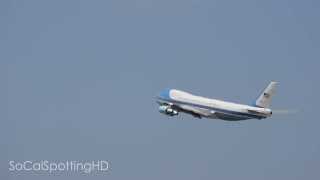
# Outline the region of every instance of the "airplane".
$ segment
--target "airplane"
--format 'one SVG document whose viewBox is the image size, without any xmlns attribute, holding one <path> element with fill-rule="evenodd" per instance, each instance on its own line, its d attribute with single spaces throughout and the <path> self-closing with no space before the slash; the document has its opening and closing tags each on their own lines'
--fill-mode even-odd
<svg viewBox="0 0 320 180">
<path fill-rule="evenodd" d="M 156 100 L 159 105 L 159 112 L 169 116 L 175 116 L 182 112 L 193 116 L 200 119 L 203 117 L 205 118 L 226 120 L 227 121 L 238 121 L 252 119 L 258 119 L 260 120 L 271 116 L 273 111 L 269 108 L 270 106 L 272 96 L 275 92 L 276 85 L 279 83 L 272 81 L 264 90 L 261 95 L 257 98 L 253 105 L 249 105 L 233 103 L 220 100 L 212 99 L 191 94 L 190 93 L 174 89 L 167 89 L 163 91 L 157 96 Z"/>
</svg>

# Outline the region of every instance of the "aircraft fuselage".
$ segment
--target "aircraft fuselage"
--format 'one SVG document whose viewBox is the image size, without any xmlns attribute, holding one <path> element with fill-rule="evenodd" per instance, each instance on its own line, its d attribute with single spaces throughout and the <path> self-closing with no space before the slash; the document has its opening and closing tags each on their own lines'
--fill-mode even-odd
<svg viewBox="0 0 320 180">
<path fill-rule="evenodd" d="M 178 112 L 182 112 L 187 113 L 199 118 L 204 117 L 214 119 L 219 119 L 231 121 L 235 121 L 251 119 L 261 119 L 266 118 L 272 115 L 272 111 L 268 108 L 258 107 L 240 104 L 229 102 L 197 96 L 183 91 L 172 89 L 168 89 L 160 93 L 156 100 L 160 105 L 159 110 L 160 112 L 171 116 L 178 115 Z"/>
</svg>

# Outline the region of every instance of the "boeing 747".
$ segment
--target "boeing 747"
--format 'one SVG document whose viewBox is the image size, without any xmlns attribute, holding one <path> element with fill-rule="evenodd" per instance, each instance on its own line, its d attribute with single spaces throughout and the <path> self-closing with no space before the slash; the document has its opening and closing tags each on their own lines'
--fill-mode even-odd
<svg viewBox="0 0 320 180">
<path fill-rule="evenodd" d="M 278 82 L 271 82 L 262 93 L 256 100 L 253 105 L 248 105 L 240 104 L 207 98 L 191 94 L 190 93 L 174 89 L 167 89 L 161 92 L 157 98 L 157 102 L 160 106 L 159 107 L 159 112 L 170 116 L 174 116 L 179 114 L 181 112 L 193 115 L 195 117 L 200 118 L 204 117 L 206 118 L 227 120 L 228 121 L 237 121 L 251 119 L 263 119 L 272 116 L 272 110 L 270 109 L 271 97 L 275 92 L 275 88 Z"/>
</svg>

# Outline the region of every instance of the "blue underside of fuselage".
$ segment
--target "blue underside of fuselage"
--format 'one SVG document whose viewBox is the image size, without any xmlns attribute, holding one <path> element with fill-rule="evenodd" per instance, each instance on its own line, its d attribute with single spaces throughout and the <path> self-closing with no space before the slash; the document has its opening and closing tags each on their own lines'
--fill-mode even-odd
<svg viewBox="0 0 320 180">
<path fill-rule="evenodd" d="M 172 103 L 178 105 L 186 105 L 198 108 L 206 109 L 210 110 L 215 111 L 218 118 L 225 120 L 229 120 L 234 121 L 239 120 L 254 119 L 252 118 L 259 119 L 265 118 L 264 116 L 260 116 L 252 114 L 234 111 L 223 109 L 215 108 L 199 104 L 192 103 L 180 101 L 173 100 L 170 96 L 170 89 L 165 89 L 167 90 L 162 91 L 158 97 L 159 100 L 164 101 L 168 103 Z"/>
</svg>

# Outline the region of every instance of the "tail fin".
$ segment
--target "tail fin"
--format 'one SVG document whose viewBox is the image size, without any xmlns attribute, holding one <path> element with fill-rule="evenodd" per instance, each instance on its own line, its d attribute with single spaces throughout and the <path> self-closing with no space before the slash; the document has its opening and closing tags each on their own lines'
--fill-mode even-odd
<svg viewBox="0 0 320 180">
<path fill-rule="evenodd" d="M 255 103 L 255 106 L 259 107 L 268 108 L 270 105 L 272 96 L 275 92 L 276 85 L 279 83 L 275 82 L 270 82 L 270 83 L 260 96 L 258 97 Z"/>
</svg>

